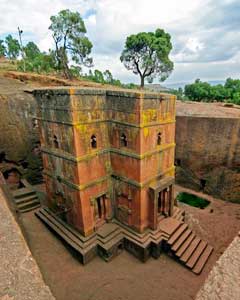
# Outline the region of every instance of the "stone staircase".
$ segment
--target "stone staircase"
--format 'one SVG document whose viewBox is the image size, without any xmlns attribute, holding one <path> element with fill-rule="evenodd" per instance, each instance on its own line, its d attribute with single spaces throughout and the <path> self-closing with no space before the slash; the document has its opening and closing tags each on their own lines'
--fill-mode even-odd
<svg viewBox="0 0 240 300">
<path fill-rule="evenodd" d="M 179 223 L 170 235 L 166 243 L 166 249 L 168 253 L 169 253 L 187 267 L 191 269 L 195 274 L 200 274 L 205 265 L 213 250 L 212 246 L 208 245 L 208 243 L 202 240 L 193 233 L 191 229 L 188 228 L 188 225 L 180 221 Z"/>
<path fill-rule="evenodd" d="M 17 211 L 19 211 L 22 213 L 30 211 L 39 207 L 40 206 L 40 202 L 37 195 L 35 190 L 32 189 L 30 185 L 26 187 L 25 187 L 12 191 L 12 194 L 14 199 L 14 203 L 16 207 Z"/>
</svg>

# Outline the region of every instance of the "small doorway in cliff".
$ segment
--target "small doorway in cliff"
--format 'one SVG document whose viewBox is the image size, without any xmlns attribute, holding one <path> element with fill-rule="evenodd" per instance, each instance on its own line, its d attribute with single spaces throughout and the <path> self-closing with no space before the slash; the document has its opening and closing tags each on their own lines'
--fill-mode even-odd
<svg viewBox="0 0 240 300">
<path fill-rule="evenodd" d="M 0 163 L 4 162 L 6 158 L 6 154 L 3 150 L 1 153 L 0 151 Z"/>
<path fill-rule="evenodd" d="M 200 179 L 200 186 L 201 190 L 204 190 L 206 186 L 206 182 L 207 183 L 205 179 Z"/>
<path fill-rule="evenodd" d="M 181 160 L 179 159 L 175 159 L 175 166 L 181 166 Z"/>
<path fill-rule="evenodd" d="M 104 194 L 96 198 L 95 203 L 95 226 L 96 230 L 98 228 L 106 222 L 107 214 L 107 203 L 108 199 L 106 198 L 106 194 Z"/>
<path fill-rule="evenodd" d="M 3 173 L 4 178 L 6 182 L 10 187 L 10 188 L 14 189 L 18 189 L 21 185 L 21 174 L 18 170 L 18 169 L 15 168 L 12 168 L 5 170 Z"/>
</svg>

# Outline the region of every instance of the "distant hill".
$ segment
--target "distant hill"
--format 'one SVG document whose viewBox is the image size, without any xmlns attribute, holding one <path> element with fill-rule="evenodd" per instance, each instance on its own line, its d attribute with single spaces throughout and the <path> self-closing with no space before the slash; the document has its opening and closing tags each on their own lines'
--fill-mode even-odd
<svg viewBox="0 0 240 300">
<path fill-rule="evenodd" d="M 163 92 L 170 91 L 170 88 L 168 88 L 159 84 L 145 84 L 145 88 L 154 92 Z"/>
<path fill-rule="evenodd" d="M 184 88 L 185 85 L 193 83 L 194 81 L 190 82 L 182 82 L 169 84 L 165 84 L 165 87 L 169 89 L 178 89 L 179 87 Z M 213 85 L 224 84 L 225 82 L 225 80 L 212 80 L 208 81 L 205 82 L 207 82 L 211 85 Z M 206 80 L 201 80 L 204 81 Z"/>
</svg>

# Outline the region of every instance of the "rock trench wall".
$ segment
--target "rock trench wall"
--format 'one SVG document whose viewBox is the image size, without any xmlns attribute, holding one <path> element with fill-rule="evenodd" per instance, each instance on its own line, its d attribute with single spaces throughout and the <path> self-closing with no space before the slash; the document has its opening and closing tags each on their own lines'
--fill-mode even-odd
<svg viewBox="0 0 240 300">
<path fill-rule="evenodd" d="M 41 175 L 42 163 L 40 154 L 38 150 L 39 144 L 39 136 L 37 127 L 34 122 L 34 118 L 36 113 L 36 104 L 34 99 L 31 94 L 29 94 L 22 92 L 12 94 L 0 94 L 0 170 L 4 171 L 10 168 L 17 168 L 20 173 L 26 178 L 34 183 L 41 181 Z"/>
<path fill-rule="evenodd" d="M 176 155 L 175 160 L 176 166 L 176 182 L 185 186 L 206 192 L 222 199 L 234 202 L 240 202 L 240 120 L 237 118 L 217 118 L 182 116 L 177 116 L 176 135 Z"/>
</svg>

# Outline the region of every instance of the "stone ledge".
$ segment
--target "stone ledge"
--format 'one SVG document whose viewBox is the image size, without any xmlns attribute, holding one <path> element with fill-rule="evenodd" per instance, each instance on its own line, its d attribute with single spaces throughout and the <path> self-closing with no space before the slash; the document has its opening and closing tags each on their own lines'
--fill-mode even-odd
<svg viewBox="0 0 240 300">
<path fill-rule="evenodd" d="M 55 300 L 49 288 L 44 282 L 41 274 L 36 262 L 33 257 L 28 247 L 20 229 L 13 216 L 7 204 L 5 195 L 0 186 L 0 265 L 0 299 L 29 300 Z"/>
</svg>

